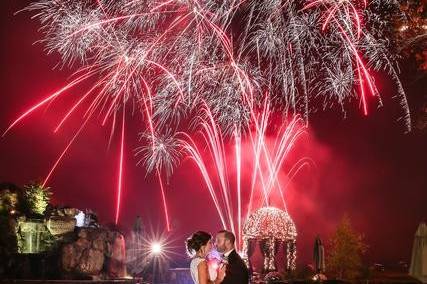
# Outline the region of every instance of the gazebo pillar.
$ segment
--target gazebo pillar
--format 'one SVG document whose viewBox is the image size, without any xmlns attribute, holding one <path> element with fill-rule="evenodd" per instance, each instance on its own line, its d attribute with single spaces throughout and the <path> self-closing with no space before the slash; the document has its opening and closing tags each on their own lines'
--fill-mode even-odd
<svg viewBox="0 0 427 284">
<path fill-rule="evenodd" d="M 268 271 L 274 271 L 276 270 L 275 261 L 275 239 L 274 237 L 270 237 L 268 240 L 268 252 L 269 256 L 268 265 Z"/>
<path fill-rule="evenodd" d="M 267 272 L 276 271 L 275 260 L 275 242 L 276 240 L 274 236 L 270 236 L 269 238 L 265 239 L 265 244 L 264 242 L 262 253 L 263 251 L 264 263 L 264 271 Z"/>
<path fill-rule="evenodd" d="M 262 243 L 262 247 L 263 261 L 263 267 L 264 273 L 270 272 L 269 271 L 270 258 L 269 247 L 269 239 L 264 239 Z"/>
<path fill-rule="evenodd" d="M 286 262 L 287 260 L 286 267 L 287 271 L 290 271 L 295 270 L 296 266 L 296 241 L 294 240 L 288 240 L 286 243 Z"/>
<path fill-rule="evenodd" d="M 244 236 L 243 238 L 242 253 L 243 254 L 242 256 L 243 260 L 248 268 L 250 268 L 249 257 L 249 251 L 248 253 L 249 247 L 249 238 Z"/>
</svg>

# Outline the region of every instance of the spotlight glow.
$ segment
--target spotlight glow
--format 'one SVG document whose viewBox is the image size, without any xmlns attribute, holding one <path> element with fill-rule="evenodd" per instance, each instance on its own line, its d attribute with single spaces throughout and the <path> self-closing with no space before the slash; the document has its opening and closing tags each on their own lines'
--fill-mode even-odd
<svg viewBox="0 0 427 284">
<path fill-rule="evenodd" d="M 160 243 L 154 242 L 156 243 L 152 243 L 151 248 L 151 253 L 155 255 L 158 255 L 162 253 L 162 245 Z"/>
</svg>

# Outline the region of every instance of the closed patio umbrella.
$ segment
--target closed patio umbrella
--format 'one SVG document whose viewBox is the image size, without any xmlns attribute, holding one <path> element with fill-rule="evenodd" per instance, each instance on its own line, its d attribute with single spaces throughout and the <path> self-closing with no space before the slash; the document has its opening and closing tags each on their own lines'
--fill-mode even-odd
<svg viewBox="0 0 427 284">
<path fill-rule="evenodd" d="M 421 223 L 418 227 L 415 236 L 412 251 L 412 255 L 410 268 L 409 273 L 412 277 L 416 278 L 422 282 L 427 284 L 427 226 L 425 223 Z"/>
<path fill-rule="evenodd" d="M 323 273 L 325 270 L 325 264 L 324 247 L 321 240 L 319 236 L 317 236 L 315 240 L 314 247 L 314 255 L 313 253 L 315 268 L 315 272 L 318 273 Z"/>
</svg>

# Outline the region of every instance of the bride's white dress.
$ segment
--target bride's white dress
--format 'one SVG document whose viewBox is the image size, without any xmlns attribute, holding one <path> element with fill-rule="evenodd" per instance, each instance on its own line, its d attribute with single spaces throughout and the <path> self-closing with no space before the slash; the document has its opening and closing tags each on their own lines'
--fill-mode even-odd
<svg viewBox="0 0 427 284">
<path fill-rule="evenodd" d="M 197 257 L 195 257 L 191 260 L 190 267 L 191 276 L 193 280 L 193 281 L 195 284 L 199 284 L 198 277 L 198 265 L 203 261 L 207 261 L 203 258 Z"/>
<path fill-rule="evenodd" d="M 198 277 L 198 266 L 201 262 L 206 261 L 206 259 L 198 257 L 194 257 L 191 261 L 190 266 L 191 278 L 192 276 L 193 281 L 195 284 L 199 284 Z M 209 277 L 212 282 L 216 277 L 216 270 L 210 267 L 208 268 L 209 272 Z"/>
</svg>

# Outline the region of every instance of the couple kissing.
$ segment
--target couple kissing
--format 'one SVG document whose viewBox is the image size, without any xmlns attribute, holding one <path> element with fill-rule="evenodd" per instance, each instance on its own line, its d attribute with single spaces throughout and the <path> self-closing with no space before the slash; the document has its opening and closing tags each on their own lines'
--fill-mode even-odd
<svg viewBox="0 0 427 284">
<path fill-rule="evenodd" d="M 186 241 L 187 252 L 192 258 L 190 265 L 191 276 L 195 284 L 220 284 L 249 284 L 249 273 L 245 263 L 237 252 L 235 246 L 236 238 L 232 232 L 225 230 L 221 230 L 216 235 L 214 240 L 209 233 L 202 231 L 198 231 L 192 234 Z M 220 259 L 210 258 L 216 248 Z"/>
</svg>

